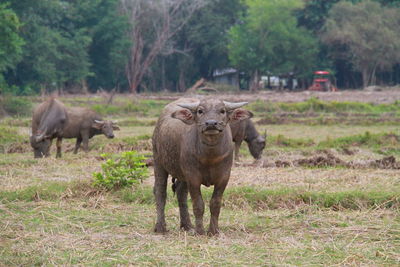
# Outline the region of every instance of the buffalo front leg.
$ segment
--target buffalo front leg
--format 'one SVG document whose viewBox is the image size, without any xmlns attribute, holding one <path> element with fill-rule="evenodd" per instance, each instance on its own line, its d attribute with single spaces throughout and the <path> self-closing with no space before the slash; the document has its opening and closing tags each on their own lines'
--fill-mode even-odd
<svg viewBox="0 0 400 267">
<path fill-rule="evenodd" d="M 201 235 L 205 234 L 203 223 L 204 207 L 204 201 L 203 201 L 200 189 L 200 184 L 196 185 L 190 184 L 188 184 L 189 188 L 189 190 L 193 205 L 193 211 L 195 218 L 195 227 L 196 233 Z"/>
<path fill-rule="evenodd" d="M 210 201 L 210 214 L 211 212 L 210 224 L 208 232 L 210 235 L 214 235 L 219 233 L 218 221 L 222 202 L 222 197 L 227 184 L 227 182 L 224 183 L 219 185 L 215 185 L 212 197 Z"/>
<path fill-rule="evenodd" d="M 57 149 L 56 158 L 61 158 L 61 154 L 62 142 L 62 138 L 60 137 L 57 138 L 56 147 Z"/>
<path fill-rule="evenodd" d="M 76 154 L 77 154 L 78 151 L 82 141 L 82 138 L 80 137 L 79 136 L 76 140 L 75 148 L 73 153 Z"/>
<path fill-rule="evenodd" d="M 165 214 L 165 208 L 167 192 L 166 189 L 167 189 L 168 173 L 161 167 L 156 164 L 154 166 L 155 179 L 153 191 L 155 196 L 156 207 L 157 215 L 157 219 L 154 231 L 158 233 L 164 233 L 168 230 L 166 229 Z"/>
<path fill-rule="evenodd" d="M 186 231 L 187 231 L 193 228 L 193 227 L 190 220 L 190 214 L 189 216 L 187 201 L 188 191 L 187 182 L 177 181 L 176 184 L 176 189 L 178 202 L 179 206 L 180 216 L 180 228 L 182 228 Z"/>
</svg>

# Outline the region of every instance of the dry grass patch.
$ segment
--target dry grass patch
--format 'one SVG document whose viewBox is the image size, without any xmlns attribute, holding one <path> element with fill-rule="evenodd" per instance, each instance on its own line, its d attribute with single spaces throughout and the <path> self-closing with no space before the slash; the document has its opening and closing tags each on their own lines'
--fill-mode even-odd
<svg viewBox="0 0 400 267">
<path fill-rule="evenodd" d="M 400 176 L 398 170 L 374 169 L 343 169 L 332 168 L 314 169 L 294 167 L 284 168 L 236 167 L 232 171 L 231 178 L 229 182 L 229 186 L 253 186 L 273 189 L 280 188 L 297 188 L 307 190 L 330 192 L 339 192 L 345 190 L 375 190 L 388 191 L 400 189 Z"/>
<path fill-rule="evenodd" d="M 295 209 L 283 209 L 255 211 L 247 208 L 237 209 L 223 208 L 220 223 L 222 233 L 216 237 L 198 236 L 180 231 L 178 227 L 178 209 L 176 204 L 168 203 L 166 212 L 169 231 L 166 235 L 157 235 L 152 232 L 155 214 L 153 205 L 142 205 L 115 203 L 106 197 L 101 200 L 101 206 L 88 206 L 87 201 L 77 200 L 50 202 L 21 202 L 1 203 L 0 208 L 0 237 L 1 243 L 0 256 L 4 265 L 93 265 L 112 266 L 118 264 L 177 266 L 182 265 L 194 266 L 271 265 L 375 265 L 395 265 L 400 263 L 399 242 L 400 221 L 396 210 L 378 209 L 356 211 L 346 210 L 335 212 L 329 209 L 323 209 L 313 206 L 300 206 Z M 205 220 L 210 220 L 207 211 Z"/>
</svg>

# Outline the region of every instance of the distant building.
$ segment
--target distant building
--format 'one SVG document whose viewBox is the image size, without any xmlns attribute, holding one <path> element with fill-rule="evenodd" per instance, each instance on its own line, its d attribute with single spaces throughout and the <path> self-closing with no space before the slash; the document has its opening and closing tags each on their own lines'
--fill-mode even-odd
<svg viewBox="0 0 400 267">
<path fill-rule="evenodd" d="M 239 73 L 236 69 L 232 68 L 227 68 L 223 69 L 218 69 L 213 72 L 213 81 L 218 84 L 223 84 L 232 86 L 236 88 L 239 88 Z"/>
<path fill-rule="evenodd" d="M 261 87 L 266 88 L 268 88 L 268 77 L 269 79 L 269 85 L 271 89 L 281 89 L 285 88 L 291 90 L 297 89 L 298 87 L 298 83 L 297 79 L 292 79 L 291 88 L 289 88 L 290 82 L 289 83 L 289 78 L 285 77 L 273 76 L 262 76 L 261 79 L 260 84 L 261 82 Z"/>
</svg>

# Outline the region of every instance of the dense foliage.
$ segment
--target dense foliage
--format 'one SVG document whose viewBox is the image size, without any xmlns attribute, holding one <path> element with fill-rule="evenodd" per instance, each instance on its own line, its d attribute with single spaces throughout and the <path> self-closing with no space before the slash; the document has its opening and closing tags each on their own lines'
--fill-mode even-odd
<svg viewBox="0 0 400 267">
<path fill-rule="evenodd" d="M 253 76 L 251 89 L 258 89 L 259 73 L 266 73 L 268 72 L 278 74 L 293 73 L 298 77 L 311 72 L 315 66 L 315 58 L 317 51 L 317 46 L 315 38 L 305 29 L 297 26 L 296 17 L 293 16 L 293 11 L 303 8 L 305 4 L 300 0 L 265 1 L 259 0 L 247 0 L 246 2 L 248 9 L 240 24 L 233 26 L 229 33 L 231 41 L 228 46 L 229 54 L 232 64 L 242 70 L 250 72 Z"/>
<path fill-rule="evenodd" d="M 363 87 L 373 84 L 393 85 L 400 83 L 400 60 L 396 54 L 400 41 L 398 28 L 400 12 L 400 2 L 396 0 L 344 0 L 340 1 L 292 0 L 277 1 L 267 0 L 89 0 L 0 0 L 0 92 L 21 95 L 47 93 L 57 90 L 78 93 L 101 90 L 112 90 L 136 92 L 145 91 L 183 91 L 202 77 L 211 80 L 215 70 L 234 67 L 247 77 L 253 77 L 253 85 L 257 85 L 259 77 L 266 74 L 284 76 L 293 75 L 301 81 L 304 87 L 311 78 L 313 70 L 326 69 L 334 72 L 339 87 Z M 365 54 L 370 60 L 366 63 Z"/>
</svg>

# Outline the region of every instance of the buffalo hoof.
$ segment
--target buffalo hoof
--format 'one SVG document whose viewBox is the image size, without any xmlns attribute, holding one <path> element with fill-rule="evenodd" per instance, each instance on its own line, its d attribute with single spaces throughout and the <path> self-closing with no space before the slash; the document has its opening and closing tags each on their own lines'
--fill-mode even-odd
<svg viewBox="0 0 400 267">
<path fill-rule="evenodd" d="M 205 235 L 205 231 L 202 227 L 201 229 L 196 228 L 196 234 L 201 235 Z"/>
<path fill-rule="evenodd" d="M 162 233 L 163 234 L 167 232 L 166 225 L 164 224 L 156 224 L 154 230 L 154 232 L 158 233 Z"/>
<path fill-rule="evenodd" d="M 192 228 L 193 230 L 193 228 L 192 224 L 181 224 L 180 227 L 182 229 L 185 231 L 190 231 Z"/>
<path fill-rule="evenodd" d="M 207 233 L 208 236 L 214 236 L 219 234 L 219 230 L 217 229 L 209 229 Z"/>
</svg>

